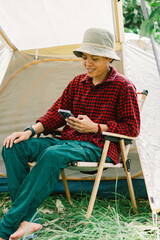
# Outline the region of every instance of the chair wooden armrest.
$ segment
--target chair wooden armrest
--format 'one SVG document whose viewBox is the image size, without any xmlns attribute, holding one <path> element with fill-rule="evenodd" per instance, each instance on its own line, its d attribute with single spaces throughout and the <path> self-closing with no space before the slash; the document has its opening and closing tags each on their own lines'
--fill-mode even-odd
<svg viewBox="0 0 160 240">
<path fill-rule="evenodd" d="M 132 137 L 120 134 L 108 132 L 102 132 L 102 135 L 104 135 L 105 140 L 108 140 L 112 142 L 118 142 L 123 139 L 126 145 L 127 144 L 132 144 L 133 141 L 136 140 L 136 137 Z"/>
</svg>

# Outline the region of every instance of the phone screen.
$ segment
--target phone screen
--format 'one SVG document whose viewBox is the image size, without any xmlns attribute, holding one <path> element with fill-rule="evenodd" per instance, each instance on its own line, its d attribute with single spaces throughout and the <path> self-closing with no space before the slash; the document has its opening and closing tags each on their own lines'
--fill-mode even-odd
<svg viewBox="0 0 160 240">
<path fill-rule="evenodd" d="M 58 111 L 64 119 L 69 118 L 70 116 L 74 116 L 73 115 L 70 110 L 59 109 Z"/>
</svg>

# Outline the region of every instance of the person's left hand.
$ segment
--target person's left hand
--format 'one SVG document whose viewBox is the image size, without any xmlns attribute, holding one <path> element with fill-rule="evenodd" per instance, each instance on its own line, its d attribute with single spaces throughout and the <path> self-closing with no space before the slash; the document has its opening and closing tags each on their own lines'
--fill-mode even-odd
<svg viewBox="0 0 160 240">
<path fill-rule="evenodd" d="M 78 117 L 76 118 L 74 117 L 70 117 L 66 119 L 67 125 L 81 133 L 92 133 L 90 132 L 97 133 L 98 131 L 98 124 L 93 122 L 88 116 L 84 115 L 78 115 Z"/>
</svg>

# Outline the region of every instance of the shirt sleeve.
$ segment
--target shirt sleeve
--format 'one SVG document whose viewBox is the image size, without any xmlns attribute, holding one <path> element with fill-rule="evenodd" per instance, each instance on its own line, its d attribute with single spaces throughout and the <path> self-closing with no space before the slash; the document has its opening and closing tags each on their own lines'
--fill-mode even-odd
<svg viewBox="0 0 160 240">
<path fill-rule="evenodd" d="M 131 84 L 129 84 L 122 86 L 121 91 L 120 89 L 119 97 L 117 105 L 116 117 L 116 121 L 107 121 L 108 131 L 111 132 L 135 137 L 139 135 L 140 129 L 140 116 L 138 102 L 136 91 L 136 90 L 133 84 L 129 83 Z"/>
<path fill-rule="evenodd" d="M 45 135 L 53 133 L 54 130 L 65 125 L 66 123 L 62 116 L 58 113 L 58 109 L 65 109 L 73 111 L 72 110 L 72 106 L 74 94 L 74 78 L 68 85 L 64 91 L 63 92 L 61 96 L 52 106 L 47 112 L 44 116 L 40 117 L 36 122 L 41 122 L 43 125 L 44 129 L 44 133 Z"/>
</svg>

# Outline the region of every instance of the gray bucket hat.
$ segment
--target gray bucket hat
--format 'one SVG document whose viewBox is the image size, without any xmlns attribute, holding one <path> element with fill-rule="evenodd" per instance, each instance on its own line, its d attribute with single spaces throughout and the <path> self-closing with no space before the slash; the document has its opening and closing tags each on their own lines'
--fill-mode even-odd
<svg viewBox="0 0 160 240">
<path fill-rule="evenodd" d="M 101 56 L 114 59 L 115 60 L 120 60 L 120 59 L 115 52 L 115 46 L 114 37 L 108 30 L 97 28 L 91 28 L 85 31 L 83 41 L 81 47 L 78 47 L 80 48 L 74 50 L 73 53 L 78 57 L 82 57 L 82 52 L 97 56 Z"/>
</svg>

